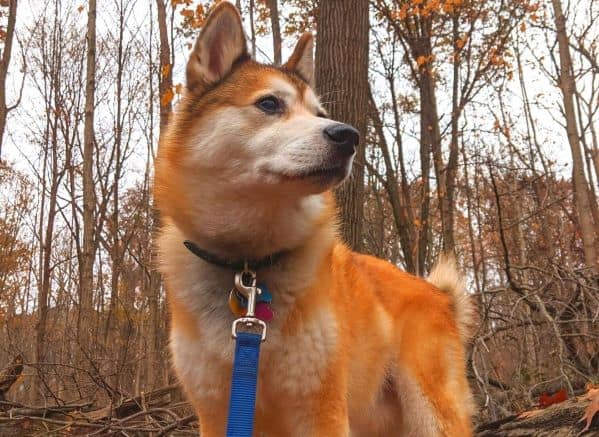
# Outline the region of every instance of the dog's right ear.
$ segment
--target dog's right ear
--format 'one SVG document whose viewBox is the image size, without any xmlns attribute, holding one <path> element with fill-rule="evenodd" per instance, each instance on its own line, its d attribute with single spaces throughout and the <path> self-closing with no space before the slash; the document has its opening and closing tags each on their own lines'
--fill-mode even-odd
<svg viewBox="0 0 599 437">
<path fill-rule="evenodd" d="M 200 91 L 221 79 L 229 73 L 235 61 L 242 56 L 247 55 L 247 47 L 241 20 L 239 13 L 233 4 L 224 1 L 216 6 L 209 16 L 200 34 L 190 55 L 186 70 L 187 88 L 193 91 Z"/>
<path fill-rule="evenodd" d="M 296 72 L 312 86 L 314 86 L 314 39 L 312 33 L 304 33 L 299 40 L 289 60 L 282 66 L 287 70 Z"/>
</svg>

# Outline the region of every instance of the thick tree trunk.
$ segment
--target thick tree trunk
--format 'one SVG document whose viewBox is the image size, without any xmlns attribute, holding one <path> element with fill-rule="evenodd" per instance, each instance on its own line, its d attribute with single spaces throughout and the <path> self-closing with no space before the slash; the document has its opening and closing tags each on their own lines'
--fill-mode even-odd
<svg viewBox="0 0 599 437">
<path fill-rule="evenodd" d="M 8 110 L 6 99 L 6 79 L 10 63 L 12 48 L 12 43 L 14 36 L 17 8 L 17 0 L 9 0 L 8 5 L 8 20 L 4 43 L 4 50 L 1 55 L 0 62 L 0 160 L 2 156 L 3 137 L 6 125 Z"/>
<path fill-rule="evenodd" d="M 567 134 L 573 161 L 572 166 L 575 202 L 583 243 L 584 255 L 586 264 L 595 273 L 599 272 L 596 241 L 597 225 L 593 220 L 591 213 L 591 203 L 589 199 L 588 185 L 585 174 L 574 105 L 575 82 L 572 73 L 572 63 L 570 55 L 568 37 L 566 31 L 566 21 L 560 0 L 552 0 L 560 58 L 560 70 L 559 74 L 560 86 L 562 92 Z"/>
<path fill-rule="evenodd" d="M 365 0 L 322 0 L 317 21 L 316 60 L 316 85 L 323 102 L 329 111 L 331 118 L 354 126 L 359 130 L 361 139 L 351 176 L 336 192 L 340 206 L 343 238 L 355 250 L 362 250 L 362 237 L 364 190 L 364 162 L 369 100 L 368 92 L 369 16 L 369 2 Z"/>
<path fill-rule="evenodd" d="M 94 232 L 94 215 L 95 195 L 93 175 L 94 139 L 95 76 L 96 66 L 96 0 L 90 0 L 88 8 L 86 82 L 83 163 L 83 252 L 81 262 L 80 307 L 78 333 L 82 348 L 91 346 L 89 333 L 93 304 L 93 267 L 95 255 Z"/>
</svg>

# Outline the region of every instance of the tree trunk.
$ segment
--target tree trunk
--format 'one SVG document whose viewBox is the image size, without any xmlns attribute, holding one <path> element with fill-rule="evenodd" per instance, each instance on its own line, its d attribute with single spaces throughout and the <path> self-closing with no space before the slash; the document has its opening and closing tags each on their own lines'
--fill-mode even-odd
<svg viewBox="0 0 599 437">
<path fill-rule="evenodd" d="M 270 15 L 272 31 L 273 40 L 274 62 L 275 65 L 281 65 L 282 61 L 281 56 L 281 45 L 282 45 L 280 28 L 278 6 L 278 0 L 268 0 L 268 4 Z"/>
<path fill-rule="evenodd" d="M 454 200 L 455 184 L 457 177 L 457 169 L 459 149 L 458 142 L 459 128 L 458 124 L 460 113 L 458 102 L 459 96 L 459 75 L 460 65 L 458 60 L 456 59 L 453 66 L 452 91 L 451 135 L 447 165 L 444 170 L 445 176 L 444 196 L 440 197 L 443 222 L 443 248 L 446 253 L 454 254 L 455 250 L 454 227 Z M 454 48 L 454 53 L 458 54 L 459 28 L 458 14 L 454 14 L 452 18 L 452 37 Z"/>
<path fill-rule="evenodd" d="M 255 4 L 255 0 L 249 0 L 249 20 L 250 28 L 251 50 L 251 54 L 253 59 L 257 58 L 256 57 L 256 33 L 254 15 Z"/>
<path fill-rule="evenodd" d="M 4 44 L 4 50 L 1 55 L 0 64 L 0 160 L 2 156 L 3 135 L 5 130 L 8 111 L 6 100 L 6 79 L 10 63 L 12 47 L 12 41 L 14 36 L 17 8 L 17 0 L 9 0 L 8 5 L 8 20 Z"/>
<path fill-rule="evenodd" d="M 90 0 L 88 8 L 86 71 L 86 84 L 85 107 L 83 164 L 83 251 L 81 273 L 80 296 L 80 310 L 78 331 L 81 347 L 91 347 L 89 332 L 90 327 L 89 322 L 92 314 L 93 302 L 93 267 L 95 255 L 94 244 L 94 215 L 95 195 L 93 175 L 94 135 L 95 78 L 96 62 L 96 0 Z"/>
<path fill-rule="evenodd" d="M 47 79 L 50 85 L 44 98 L 46 117 L 44 134 L 42 171 L 40 175 L 42 187 L 41 196 L 41 210 L 39 220 L 40 257 L 38 306 L 37 310 L 38 316 L 35 333 L 35 363 L 45 362 L 48 349 L 47 336 L 48 303 L 50 298 L 53 275 L 51 262 L 54 246 L 54 237 L 58 192 L 60 184 L 58 138 L 59 115 L 57 111 L 52 111 L 60 101 L 60 97 L 62 70 L 62 60 L 60 50 L 60 29 L 58 23 L 58 8 L 56 7 L 54 13 L 54 28 L 51 40 L 52 45 L 48 54 Z M 42 367 L 37 367 L 39 379 L 34 379 L 34 389 L 31 394 L 33 401 L 41 392 L 41 380 L 44 376 Z M 46 211 L 46 193 L 48 193 L 48 208 Z"/>
<path fill-rule="evenodd" d="M 356 127 L 360 131 L 361 140 L 350 177 L 337 191 L 336 195 L 341 209 L 342 234 L 347 243 L 355 250 L 360 251 L 362 247 L 362 237 L 364 190 L 364 164 L 369 100 L 368 95 L 369 15 L 369 2 L 365 0 L 321 0 L 317 24 L 318 31 L 316 43 L 316 69 L 315 73 L 317 89 L 332 118 Z"/>
<path fill-rule="evenodd" d="M 160 106 L 160 131 L 163 132 L 167 125 L 172 108 L 171 99 L 166 97 L 172 93 L 172 71 L 170 47 L 167 28 L 166 13 L 166 6 L 164 0 L 156 0 L 160 43 L 160 73 L 159 84 Z"/>
<path fill-rule="evenodd" d="M 593 221 L 591 214 L 591 205 L 580 144 L 574 105 L 575 82 L 572 73 L 572 63 L 570 55 L 568 37 L 566 33 L 566 21 L 560 0 L 552 0 L 560 58 L 560 69 L 559 74 L 560 88 L 562 92 L 567 134 L 573 161 L 572 166 L 575 201 L 583 243 L 584 255 L 586 264 L 595 273 L 599 273 L 596 242 L 597 225 Z"/>
<path fill-rule="evenodd" d="M 150 336 L 147 366 L 147 379 L 149 384 L 160 384 L 159 375 L 155 368 L 161 364 L 161 354 L 160 305 L 161 278 L 157 268 L 157 256 L 153 243 L 150 252 L 150 275 L 148 287 L 149 288 Z M 161 139 L 165 132 L 172 107 L 170 100 L 166 106 L 161 100 L 165 92 L 172 89 L 172 71 L 171 48 L 169 42 L 166 24 L 166 6 L 163 0 L 156 0 L 158 12 L 158 21 L 160 41 L 160 51 L 161 73 L 159 83 L 159 90 L 161 98 L 160 117 L 160 127 L 159 138 Z M 156 240 L 157 233 L 161 225 L 161 218 L 158 210 L 152 204 L 151 208 L 152 224 L 152 241 Z"/>
<path fill-rule="evenodd" d="M 388 146 L 383 128 L 383 123 L 370 90 L 370 107 L 372 123 L 377 133 L 378 141 L 385 165 L 385 175 L 384 186 L 389 198 L 394 219 L 395 227 L 398 233 L 404 260 L 407 271 L 414 273 L 415 268 L 412 251 L 413 247 L 412 237 L 410 231 L 412 224 L 408 217 L 406 205 L 406 199 L 402 199 L 398 184 L 398 178 L 392 162 L 391 153 Z"/>
</svg>

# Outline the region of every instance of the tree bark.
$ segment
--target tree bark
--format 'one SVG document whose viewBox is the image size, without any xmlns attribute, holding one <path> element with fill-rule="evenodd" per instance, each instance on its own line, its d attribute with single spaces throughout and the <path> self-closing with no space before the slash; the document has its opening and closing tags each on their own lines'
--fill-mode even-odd
<svg viewBox="0 0 599 437">
<path fill-rule="evenodd" d="M 369 100 L 368 69 L 369 45 L 369 4 L 367 0 L 328 0 L 320 2 L 320 8 L 317 20 L 316 59 L 316 69 L 315 73 L 317 89 L 330 114 L 330 118 L 352 125 L 359 130 L 361 138 L 351 176 L 336 192 L 341 211 L 342 234 L 346 242 L 355 250 L 359 251 L 363 248 L 362 239 L 364 191 L 364 173 L 365 143 L 367 126 Z"/>
<path fill-rule="evenodd" d="M 169 116 L 172 110 L 172 106 L 171 99 L 164 98 L 168 93 L 172 93 L 173 84 L 172 83 L 172 73 L 171 54 L 167 28 L 166 13 L 166 6 L 164 0 L 156 0 L 157 8 L 157 13 L 159 29 L 160 49 L 160 69 L 159 84 L 160 106 L 160 132 L 162 133 L 166 127 L 168 122 Z"/>
<path fill-rule="evenodd" d="M 585 261 L 586 265 L 595 273 L 599 272 L 596 241 L 597 225 L 593 220 L 591 213 L 591 203 L 589 197 L 588 185 L 585 174 L 574 105 L 575 84 L 572 72 L 572 63 L 570 54 L 568 37 L 566 31 L 566 21 L 560 0 L 552 0 L 560 58 L 559 85 L 562 92 L 568 141 L 571 149 L 573 163 L 572 167 L 575 203 L 581 231 Z"/>
<path fill-rule="evenodd" d="M 89 332 L 89 321 L 92 314 L 93 304 L 93 267 L 95 255 L 94 234 L 94 215 L 95 195 L 93 175 L 94 137 L 95 78 L 96 62 L 96 0 L 90 0 L 88 7 L 86 71 L 86 82 L 83 161 L 83 255 L 81 261 L 80 308 L 78 332 L 81 346 L 86 347 L 91 346 Z"/>
<path fill-rule="evenodd" d="M 278 0 L 268 0 L 268 4 L 270 15 L 272 31 L 273 41 L 274 61 L 275 65 L 281 65 L 282 61 L 281 54 L 281 48 L 282 42 L 281 37 L 279 17 L 278 4 Z"/>
<path fill-rule="evenodd" d="M 378 141 L 385 165 L 385 179 L 383 183 L 388 195 L 393 215 L 396 230 L 398 234 L 403 254 L 406 270 L 413 273 L 415 272 L 415 268 L 412 251 L 413 249 L 413 243 L 410 231 L 412 224 L 407 213 L 406 200 L 400 193 L 396 171 L 393 167 L 391 153 L 388 146 L 383 128 L 383 124 L 370 89 L 370 107 L 372 123 L 377 133 Z"/>
<path fill-rule="evenodd" d="M 255 4 L 255 0 L 249 0 L 249 22 L 250 28 L 251 50 L 251 54 L 253 59 L 257 58 L 256 57 L 256 33 L 254 16 Z"/>
<path fill-rule="evenodd" d="M 8 5 L 8 20 L 4 44 L 4 50 L 1 55 L 0 64 L 0 160 L 2 156 L 3 137 L 6 125 L 6 121 L 9 110 L 7 106 L 6 97 L 6 79 L 10 63 L 12 48 L 12 43 L 14 36 L 17 8 L 17 0 L 9 0 Z"/>
<path fill-rule="evenodd" d="M 160 384 L 159 375 L 154 371 L 160 362 L 161 341 L 160 318 L 159 314 L 160 310 L 159 304 L 162 279 L 157 268 L 157 254 L 153 243 L 150 252 L 150 263 L 151 267 L 148 288 L 149 288 L 150 334 L 147 368 L 147 379 L 149 384 Z M 160 51 L 161 73 L 159 81 L 159 90 L 161 98 L 159 140 L 164 134 L 172 108 L 171 101 L 164 105 L 162 99 L 165 92 L 172 89 L 172 69 L 171 48 L 169 41 L 166 23 L 166 6 L 163 0 L 156 0 L 158 14 L 158 22 L 160 42 Z M 161 218 L 158 210 L 152 204 L 151 208 L 152 224 L 152 241 L 155 241 L 161 225 Z"/>
</svg>

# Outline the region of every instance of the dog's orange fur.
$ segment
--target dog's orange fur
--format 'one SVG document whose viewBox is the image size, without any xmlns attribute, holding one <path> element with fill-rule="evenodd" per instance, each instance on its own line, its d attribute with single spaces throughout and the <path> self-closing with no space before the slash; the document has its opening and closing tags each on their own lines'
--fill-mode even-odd
<svg viewBox="0 0 599 437">
<path fill-rule="evenodd" d="M 275 266 L 257 272 L 259 279 L 268 283 L 274 296 L 275 319 L 269 324 L 268 335 L 261 352 L 255 429 L 256 435 L 281 436 L 383 436 L 470 436 L 471 397 L 465 374 L 465 336 L 469 307 L 452 263 L 442 262 L 435 281 L 443 290 L 422 279 L 401 271 L 390 263 L 351 251 L 338 239 L 334 198 L 330 191 L 321 195 L 322 208 L 309 224 L 311 232 Z M 209 172 L 198 177 L 187 164 L 193 150 L 194 126 L 202 125 L 204 116 L 224 107 L 250 105 L 258 92 L 275 76 L 295 87 L 302 97 L 308 84 L 291 73 L 246 60 L 217 86 L 188 91 L 180 103 L 161 146 L 156 165 L 155 196 L 163 218 L 163 230 L 159 243 L 171 317 L 171 346 L 176 369 L 185 390 L 198 412 L 202 437 L 224 436 L 231 374 L 233 341 L 229 337 L 229 328 L 234 316 L 226 312 L 227 286 L 232 286 L 232 273 L 207 264 L 188 253 L 181 243 L 185 239 L 205 241 L 205 247 L 218 254 L 260 257 L 269 254 L 269 245 L 254 242 L 262 235 L 241 230 L 231 238 L 207 239 L 201 225 L 210 218 L 194 207 L 194 177 L 207 181 L 220 176 Z M 259 198 L 264 229 L 278 225 L 280 199 Z M 200 292 L 181 293 L 214 278 L 214 283 L 223 283 L 222 295 L 216 294 L 207 301 L 194 300 Z M 223 2 L 218 10 L 233 14 L 234 7 Z M 202 305 L 215 307 L 205 311 Z"/>
</svg>

